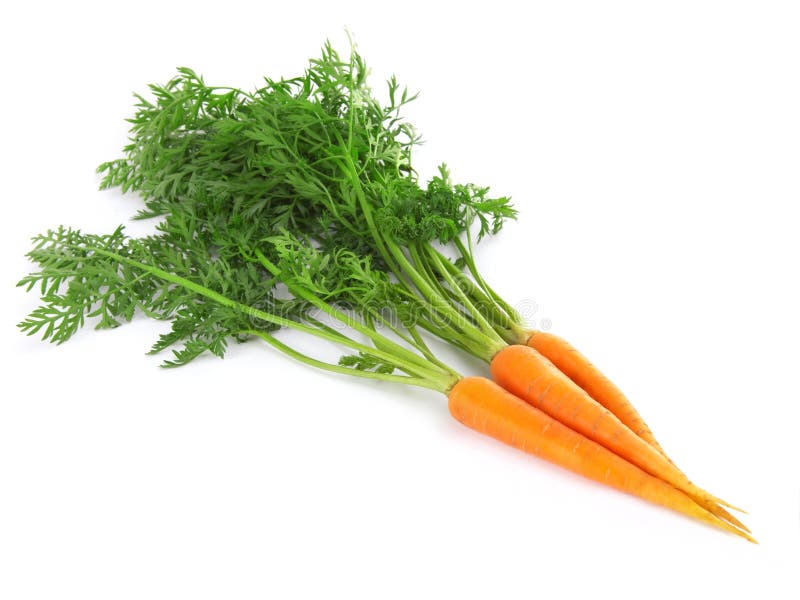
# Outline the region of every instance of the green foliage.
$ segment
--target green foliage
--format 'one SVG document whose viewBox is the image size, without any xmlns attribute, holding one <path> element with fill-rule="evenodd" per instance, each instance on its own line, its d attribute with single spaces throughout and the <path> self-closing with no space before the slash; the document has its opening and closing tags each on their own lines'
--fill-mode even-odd
<svg viewBox="0 0 800 600">
<path fill-rule="evenodd" d="M 411 167 L 412 149 L 419 139 L 414 127 L 403 119 L 401 109 L 415 98 L 392 77 L 388 82 L 388 104 L 381 104 L 367 85 L 367 66 L 355 50 L 344 60 L 326 43 L 319 59 L 312 60 L 304 74 L 290 79 L 270 80 L 250 94 L 236 88 L 208 86 L 194 71 L 184 68 L 164 86 L 151 85 L 152 100 L 139 96 L 124 157 L 101 165 L 102 187 L 138 192 L 146 204 L 139 217 L 167 214 L 186 203 L 196 206 L 195 212 L 207 219 L 234 221 L 261 220 L 267 229 L 287 228 L 317 240 L 324 247 L 343 246 L 362 254 L 371 254 L 380 262 L 380 242 L 368 225 L 368 211 L 377 211 L 381 235 L 396 236 L 398 242 L 449 240 L 465 230 L 474 217 L 480 221 L 479 237 L 499 230 L 504 219 L 515 216 L 506 198 L 487 199 L 487 189 L 469 185 L 452 185 L 445 169 L 422 190 Z M 360 205 L 358 189 L 364 189 L 369 206 Z"/>
<path fill-rule="evenodd" d="M 374 267 L 372 257 L 358 254 L 346 248 L 326 250 L 315 247 L 309 238 L 301 238 L 286 230 L 268 239 L 276 258 L 276 265 L 281 275 L 281 280 L 291 287 L 304 289 L 324 301 L 344 308 L 355 309 L 361 312 L 393 306 L 401 301 L 401 287 L 391 281 L 387 273 Z"/>
<path fill-rule="evenodd" d="M 211 256 L 202 244 L 186 245 L 182 239 L 163 235 L 137 239 L 126 237 L 121 227 L 110 235 L 88 235 L 75 230 L 60 228 L 34 238 L 34 247 L 27 256 L 41 268 L 17 283 L 29 290 L 38 287 L 43 303 L 18 325 L 28 335 L 40 334 L 42 338 L 60 344 L 72 337 L 88 318 L 98 318 L 97 328 L 109 328 L 131 320 L 138 309 L 153 318 L 171 321 L 172 331 L 161 336 L 151 349 L 153 353 L 181 343 L 183 348 L 175 351 L 174 359 L 165 363 L 168 367 L 183 364 L 206 351 L 221 357 L 224 353 L 228 336 L 243 339 L 239 332 L 251 326 L 251 319 L 240 311 L 215 303 L 184 287 L 178 286 L 96 250 L 101 249 L 118 256 L 153 265 L 253 307 L 274 310 L 280 309 L 262 270 L 256 268 L 234 269 L 223 259 Z M 265 323 L 259 326 L 272 331 L 276 326 Z"/>
<path fill-rule="evenodd" d="M 195 72 L 184 68 L 165 86 L 151 86 L 152 99 L 139 98 L 123 158 L 101 165 L 102 185 L 140 193 L 146 206 L 138 216 L 163 215 L 189 220 L 191 234 L 216 247 L 238 266 L 236 255 L 246 254 L 286 230 L 308 245 L 342 261 L 345 255 L 370 259 L 370 268 L 390 274 L 411 293 L 419 292 L 417 302 L 431 302 L 446 320 L 463 311 L 461 306 L 444 307 L 455 298 L 428 265 L 406 263 L 396 254 L 404 247 L 434 243 L 457 244 L 477 221 L 476 239 L 499 232 L 505 220 L 517 216 L 507 197 L 491 198 L 486 187 L 452 183 L 446 167 L 424 187 L 418 183 L 412 164 L 412 152 L 419 139 L 414 127 L 403 118 L 402 109 L 415 98 L 392 77 L 387 84 L 388 102 L 380 102 L 367 83 L 367 65 L 355 49 L 344 59 L 327 43 L 318 59 L 311 60 L 305 72 L 291 79 L 265 79 L 264 85 L 250 93 L 235 88 L 208 86 Z M 337 293 L 325 298 L 348 307 L 363 305 L 366 300 Z M 476 298 L 473 306 L 497 313 L 506 312 L 491 299 Z M 294 246 L 295 263 L 312 259 Z M 454 263 L 460 268 L 475 263 L 469 255 Z M 420 273 L 431 280 L 426 289 L 420 289 Z M 440 330 L 441 336 L 459 336 L 464 332 Z M 493 322 L 505 320 L 502 314 L 488 315 Z M 362 285 L 359 289 L 374 299 L 375 294 Z M 309 276 L 304 284 L 314 289 Z"/>
<path fill-rule="evenodd" d="M 439 176 L 432 178 L 424 192 L 413 182 L 407 179 L 396 180 L 384 190 L 385 205 L 377 211 L 376 221 L 383 232 L 400 242 L 407 245 L 422 241 L 427 242 L 435 240 L 444 243 L 450 242 L 467 229 L 476 217 L 479 223 L 478 240 L 485 235 L 499 233 L 505 219 L 515 217 L 516 213 L 508 198 L 487 198 L 489 189 L 470 185 L 452 185 L 446 165 L 441 165 Z"/>
<path fill-rule="evenodd" d="M 342 356 L 339 360 L 339 365 L 356 369 L 360 371 L 370 371 L 385 374 L 391 374 L 395 369 L 394 365 L 387 363 L 365 353 L 360 353 L 357 355 L 350 355 Z"/>
<path fill-rule="evenodd" d="M 166 366 L 180 366 L 205 353 L 223 357 L 229 341 L 256 335 L 280 350 L 316 366 L 323 364 L 292 350 L 269 333 L 288 326 L 355 349 L 336 367 L 384 377 L 398 370 L 429 385 L 441 386 L 444 366 L 427 367 L 419 356 L 377 334 L 373 324 L 382 323 L 430 360 L 432 356 L 414 328 L 419 325 L 462 347 L 490 355 L 484 345 L 495 343 L 492 334 L 475 329 L 481 319 L 471 314 L 437 262 L 426 264 L 427 250 L 409 262 L 403 253 L 435 241 L 455 244 L 478 221 L 477 238 L 499 231 L 505 219 L 516 216 L 507 198 L 488 198 L 488 188 L 451 183 L 445 166 L 423 189 L 412 166 L 412 151 L 420 137 L 400 112 L 414 97 L 392 77 L 388 82 L 388 102 L 380 103 L 367 84 L 367 65 L 355 50 L 343 59 L 328 43 L 302 74 L 291 79 L 269 80 L 250 93 L 231 87 L 208 86 L 193 70 L 184 67 L 165 85 L 151 85 L 149 96 L 138 95 L 124 156 L 98 166 L 102 187 L 137 193 L 144 203 L 136 218 L 161 216 L 156 235 L 133 240 L 120 229 L 104 237 L 61 228 L 37 237 L 29 256 L 41 269 L 22 280 L 19 285 L 40 290 L 43 304 L 19 325 L 23 331 L 62 344 L 89 319 L 96 319 L 98 328 L 111 328 L 131 319 L 137 310 L 171 323 L 171 330 L 155 341 L 151 353 L 177 346 Z M 319 309 L 367 336 L 375 347 L 371 350 L 317 320 Z M 495 310 L 491 301 L 473 305 Z"/>
</svg>

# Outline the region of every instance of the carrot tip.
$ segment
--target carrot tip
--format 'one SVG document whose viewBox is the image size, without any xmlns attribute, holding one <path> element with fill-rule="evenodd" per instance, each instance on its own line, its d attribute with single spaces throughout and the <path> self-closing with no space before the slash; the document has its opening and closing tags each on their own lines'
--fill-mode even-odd
<svg viewBox="0 0 800 600">
<path fill-rule="evenodd" d="M 719 513 L 714 512 L 716 514 L 730 523 L 747 533 L 751 533 L 750 529 L 728 512 L 720 507 L 719 509 Z"/>
<path fill-rule="evenodd" d="M 740 529 L 730 528 L 726 527 L 730 532 L 734 533 L 739 536 L 742 537 L 752 543 L 758 544 L 757 540 L 750 534 L 749 530 L 744 531 Z"/>
<path fill-rule="evenodd" d="M 723 528 L 729 532 L 741 537 L 754 544 L 759 544 L 755 538 L 747 532 L 736 528 L 732 526 L 728 523 L 724 523 Z"/>
<path fill-rule="evenodd" d="M 691 494 L 692 499 L 716 517 L 746 533 L 750 533 L 750 529 L 723 507 L 717 499 L 703 490 L 699 490 L 699 493 Z"/>
<path fill-rule="evenodd" d="M 719 498 L 712 496 L 713 500 L 719 504 L 728 508 L 736 511 L 743 514 L 750 514 L 745 510 L 729 503 Z"/>
</svg>

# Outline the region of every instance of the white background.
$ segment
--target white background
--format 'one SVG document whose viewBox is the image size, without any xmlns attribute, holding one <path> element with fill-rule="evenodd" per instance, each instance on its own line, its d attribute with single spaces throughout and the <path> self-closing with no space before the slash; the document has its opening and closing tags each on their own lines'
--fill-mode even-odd
<svg viewBox="0 0 800 600">
<path fill-rule="evenodd" d="M 800 542 L 798 211 L 800 140 L 800 23 L 796 2 L 566 2 L 453 6 L 404 3 L 190 3 L 144 2 L 97 5 L 17 3 L 2 18 L 1 148 L 2 188 L 2 400 L 0 404 L 0 598 L 123 598 L 553 598 L 728 597 L 797 598 Z M 457 180 L 486 184 L 517 202 L 520 220 L 479 250 L 479 263 L 505 297 L 527 308 L 535 325 L 547 318 L 626 390 L 678 464 L 703 487 L 746 507 L 759 547 L 571 475 L 467 430 L 450 418 L 442 395 L 316 373 L 254 343 L 234 348 L 223 362 L 209 357 L 180 370 L 162 371 L 144 352 L 164 326 L 141 318 L 114 331 L 84 331 L 61 348 L 23 337 L 14 327 L 37 300 L 12 286 L 29 268 L 23 257 L 31 235 L 61 223 L 105 233 L 134 214 L 137 198 L 97 191 L 96 164 L 120 155 L 134 92 L 173 76 L 175 66 L 190 65 L 212 82 L 253 88 L 261 77 L 296 74 L 328 37 L 345 50 L 347 26 L 373 69 L 375 88 L 392 72 L 422 95 L 408 113 L 426 138 L 416 165 L 426 177 L 445 159 Z M 443 352 L 463 373 L 486 373 L 484 366 Z"/>
</svg>

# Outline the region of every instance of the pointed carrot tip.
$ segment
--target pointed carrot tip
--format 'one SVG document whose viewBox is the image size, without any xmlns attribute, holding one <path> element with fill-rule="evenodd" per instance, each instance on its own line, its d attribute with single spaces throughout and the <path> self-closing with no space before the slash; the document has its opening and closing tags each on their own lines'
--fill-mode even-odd
<svg viewBox="0 0 800 600">
<path fill-rule="evenodd" d="M 707 512 L 708 515 L 711 516 L 711 520 L 703 519 L 730 533 L 743 538 L 755 544 L 759 544 L 750 533 L 750 530 L 743 526 L 739 527 L 727 520 L 720 517 L 712 512 Z"/>
<path fill-rule="evenodd" d="M 746 515 L 749 514 L 748 511 L 731 504 L 720 499 L 716 498 L 717 503 L 718 503 L 730 509 Z"/>
<path fill-rule="evenodd" d="M 714 501 L 721 505 L 725 507 L 743 514 L 749 514 L 747 511 L 734 505 L 727 502 L 715 496 L 709 494 Z"/>
<path fill-rule="evenodd" d="M 741 537 L 754 544 L 759 545 L 759 542 L 750 534 L 749 530 L 745 531 L 739 530 L 735 530 L 731 532 Z"/>
<path fill-rule="evenodd" d="M 740 521 L 728 513 L 727 517 L 725 517 L 726 520 L 743 531 L 749 534 L 751 533 L 751 530 Z"/>
<path fill-rule="evenodd" d="M 759 543 L 753 536 L 746 532 L 741 530 L 728 530 L 729 532 L 741 537 L 754 544 L 759 545 Z"/>
</svg>

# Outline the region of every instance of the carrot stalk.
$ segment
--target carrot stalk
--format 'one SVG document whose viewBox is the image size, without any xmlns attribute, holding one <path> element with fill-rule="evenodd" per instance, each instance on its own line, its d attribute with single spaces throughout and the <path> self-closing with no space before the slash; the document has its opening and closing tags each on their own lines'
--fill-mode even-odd
<svg viewBox="0 0 800 600">
<path fill-rule="evenodd" d="M 738 529 L 699 505 L 686 494 L 570 428 L 486 378 L 467 377 L 460 380 L 449 393 L 449 409 L 452 416 L 467 427 L 593 480 L 675 511 L 754 542 L 752 536 Z"/>
<path fill-rule="evenodd" d="M 717 503 L 715 498 L 694 484 L 658 450 L 639 437 L 607 409 L 597 402 L 563 373 L 551 362 L 531 347 L 520 345 L 510 345 L 496 355 L 490 365 L 493 379 L 502 387 L 571 428 L 608 449 L 633 464 L 683 491 L 712 513 L 747 531 L 745 526 Z"/>
</svg>

